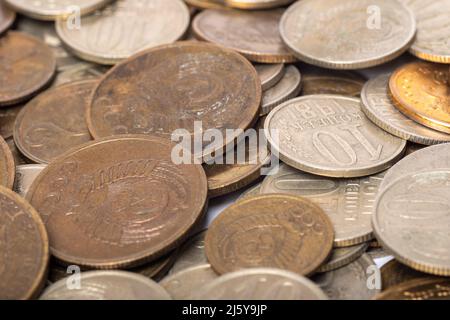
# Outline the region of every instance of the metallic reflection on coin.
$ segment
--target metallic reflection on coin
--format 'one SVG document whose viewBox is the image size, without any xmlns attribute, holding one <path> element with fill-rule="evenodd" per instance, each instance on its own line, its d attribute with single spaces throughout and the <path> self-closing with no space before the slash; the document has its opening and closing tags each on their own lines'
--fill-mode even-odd
<svg viewBox="0 0 450 320">
<path fill-rule="evenodd" d="M 348 178 L 366 176 L 380 172 L 388 168 L 403 155 L 406 145 L 406 141 L 390 134 L 381 129 L 370 121 L 361 110 L 359 99 L 333 95 L 310 95 L 287 101 L 271 111 L 265 122 L 265 134 L 271 148 L 277 151 L 282 161 L 300 170 L 319 175 L 333 177 L 344 177 Z"/>
<path fill-rule="evenodd" d="M 13 190 L 21 196 L 25 198 L 28 191 L 35 179 L 46 166 L 47 165 L 41 164 L 30 164 L 26 165 L 20 165 L 16 166 L 16 172 Z"/>
<path fill-rule="evenodd" d="M 173 299 L 177 300 L 181 300 L 190 299 L 192 296 L 192 294 L 199 290 L 205 285 L 215 280 L 218 276 L 213 270 L 209 264 L 192 267 L 181 271 L 180 271 L 169 276 L 160 281 L 160 285 L 166 289 Z"/>
<path fill-rule="evenodd" d="M 450 300 L 450 279 L 417 279 L 406 282 L 390 288 L 380 294 L 375 298 L 378 300 Z"/>
<path fill-rule="evenodd" d="M 373 221 L 374 232 L 379 242 L 394 255 L 398 261 L 418 271 L 437 275 L 450 276 L 450 239 L 448 235 L 450 222 L 450 183 L 450 169 L 431 169 L 420 173 L 412 171 L 391 183 L 383 189 L 376 200 Z"/>
<path fill-rule="evenodd" d="M 322 273 L 332 271 L 339 268 L 343 267 L 351 263 L 360 257 L 367 249 L 370 245 L 368 243 L 360 244 L 348 247 L 338 248 L 334 248 L 328 261 L 319 268 L 316 272 Z"/>
<path fill-rule="evenodd" d="M 254 66 L 261 80 L 262 90 L 264 91 L 272 87 L 278 83 L 281 79 L 285 73 L 285 69 L 284 64 L 255 64 Z"/>
<path fill-rule="evenodd" d="M 15 12 L 9 8 L 2 2 L 0 2 L 0 35 L 11 27 L 15 20 L 16 16 Z"/>
<path fill-rule="evenodd" d="M 81 288 L 76 290 L 68 288 L 65 278 L 49 286 L 41 296 L 39 300 L 170 300 L 170 296 L 160 285 L 144 276 L 129 272 L 121 271 L 90 271 L 80 273 Z"/>
<path fill-rule="evenodd" d="M 224 1 L 222 0 L 184 0 L 188 5 L 196 8 L 203 9 L 225 9 Z"/>
<path fill-rule="evenodd" d="M 209 283 L 193 294 L 192 298 L 200 300 L 326 300 L 327 296 L 318 286 L 308 279 L 295 273 L 280 269 L 260 268 L 254 268 L 237 271 L 224 275 Z"/>
<path fill-rule="evenodd" d="M 420 278 L 431 277 L 424 273 L 419 272 L 404 265 L 394 259 L 383 265 L 380 270 L 381 271 L 382 285 L 383 290 L 389 289 L 389 288 L 400 284 L 408 281 Z"/>
<path fill-rule="evenodd" d="M 231 7 L 242 9 L 265 9 L 274 8 L 282 6 L 287 5 L 293 2 L 295 0 L 221 0 Z"/>
</svg>

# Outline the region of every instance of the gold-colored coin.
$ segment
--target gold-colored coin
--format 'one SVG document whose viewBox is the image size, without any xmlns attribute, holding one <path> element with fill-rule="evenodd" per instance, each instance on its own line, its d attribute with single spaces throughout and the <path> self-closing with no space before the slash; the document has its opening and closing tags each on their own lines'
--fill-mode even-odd
<svg viewBox="0 0 450 320">
<path fill-rule="evenodd" d="M 190 6 L 201 9 L 218 9 L 225 8 L 225 6 L 223 2 L 223 0 L 185 0 L 186 3 Z"/>
<path fill-rule="evenodd" d="M 448 85 L 449 81 L 449 69 L 447 65 L 423 62 L 415 62 L 402 66 L 395 71 L 390 79 L 389 85 L 392 96 L 396 106 L 403 114 L 421 124 L 436 130 L 443 132 L 450 133 L 450 89 Z"/>
<path fill-rule="evenodd" d="M 274 8 L 282 6 L 287 5 L 293 2 L 295 0 L 223 0 L 227 6 L 234 7 L 232 8 L 247 9 L 263 9 Z"/>
<path fill-rule="evenodd" d="M 393 287 L 379 294 L 375 299 L 378 300 L 450 300 L 450 279 L 428 278 L 426 279 L 418 279 L 409 281 Z"/>
</svg>

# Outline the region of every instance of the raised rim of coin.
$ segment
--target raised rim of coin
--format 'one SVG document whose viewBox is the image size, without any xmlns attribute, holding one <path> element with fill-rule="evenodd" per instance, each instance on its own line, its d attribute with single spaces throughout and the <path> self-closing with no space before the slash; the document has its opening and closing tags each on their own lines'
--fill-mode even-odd
<svg viewBox="0 0 450 320">
<path fill-rule="evenodd" d="M 281 63 L 277 64 L 255 64 L 254 66 L 259 76 L 260 76 L 262 89 L 264 91 L 269 89 L 275 85 L 280 81 L 283 76 L 285 72 L 285 65 Z M 270 72 L 266 77 L 262 77 L 264 70 L 269 70 Z M 263 69 L 259 71 L 258 70 L 258 69 Z"/>
<path fill-rule="evenodd" d="M 0 136 L 0 150 L 2 151 L 5 156 L 7 171 L 5 174 L 7 178 L 6 184 L 5 187 L 9 189 L 12 189 L 14 184 L 15 176 L 15 163 L 13 155 L 6 141 Z"/>
<path fill-rule="evenodd" d="M 329 260 L 324 263 L 317 271 L 319 273 L 323 273 L 335 270 L 342 267 L 347 265 L 361 257 L 365 253 L 369 246 L 368 242 L 364 243 L 347 247 L 338 247 L 333 249 Z M 338 257 L 334 255 L 336 251 L 340 252 Z"/>
</svg>

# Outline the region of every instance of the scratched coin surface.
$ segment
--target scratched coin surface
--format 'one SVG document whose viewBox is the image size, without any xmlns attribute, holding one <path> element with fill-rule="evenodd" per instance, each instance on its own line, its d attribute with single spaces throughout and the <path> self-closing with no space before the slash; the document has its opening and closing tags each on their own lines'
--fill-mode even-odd
<svg viewBox="0 0 450 320">
<path fill-rule="evenodd" d="M 258 118 L 261 96 L 261 84 L 255 69 L 244 57 L 233 51 L 211 44 L 196 42 L 180 42 L 146 51 L 116 66 L 103 78 L 94 92 L 87 114 L 88 127 L 94 138 L 126 133 L 141 134 L 158 134 L 170 139 L 173 132 L 180 128 L 184 137 L 195 132 L 194 122 L 201 122 L 203 131 L 210 129 L 217 129 L 222 133 L 223 141 L 204 142 L 201 154 L 197 152 L 195 156 L 209 155 L 214 151 L 223 151 L 224 146 L 233 145 L 239 133 L 227 134 L 226 129 L 246 129 L 252 127 Z"/>
<path fill-rule="evenodd" d="M 287 5 L 293 2 L 295 0 L 221 0 L 231 7 L 242 9 L 263 9 L 274 8 L 282 6 Z"/>
<path fill-rule="evenodd" d="M 395 180 L 403 176 L 412 172 L 417 173 L 423 171 L 437 169 L 446 169 L 450 170 L 450 143 L 443 144 L 432 146 L 416 151 L 401 160 L 390 169 L 387 172 L 380 186 L 380 190 L 384 189 Z"/>
<path fill-rule="evenodd" d="M 200 232 L 195 235 L 190 239 L 180 248 L 179 253 L 175 262 L 172 268 L 170 269 L 169 274 L 174 274 L 189 268 L 201 265 L 208 264 L 207 259 L 205 253 L 205 240 L 206 230 Z"/>
<path fill-rule="evenodd" d="M 170 296 L 160 285 L 144 276 L 130 272 L 120 271 L 90 271 L 80 273 L 81 288 L 77 290 L 72 290 L 67 286 L 66 279 L 61 280 L 48 287 L 41 296 L 39 300 L 170 300 Z"/>
<path fill-rule="evenodd" d="M 357 245 L 346 247 L 338 248 L 334 248 L 330 257 L 329 260 L 318 269 L 318 272 L 322 273 L 332 271 L 338 269 L 351 263 L 362 256 L 367 249 L 368 249 L 369 245 L 368 243 L 363 243 Z"/>
<path fill-rule="evenodd" d="M 355 73 L 348 71 L 332 71 L 308 66 L 303 68 L 302 69 L 302 95 L 323 94 L 333 94 L 352 97 L 359 97 L 362 89 L 366 82 L 365 78 Z"/>
<path fill-rule="evenodd" d="M 300 197 L 286 194 L 271 194 L 252 197 L 233 204 L 223 211 L 212 223 L 207 232 L 205 242 L 205 249 L 206 255 L 214 270 L 221 274 L 245 268 L 266 267 L 283 269 L 292 271 L 302 275 L 309 275 L 316 271 L 328 257 L 333 246 L 334 234 L 332 223 L 322 209 L 310 201 Z"/>
<path fill-rule="evenodd" d="M 104 6 L 113 0 L 57 0 L 59 1 L 51 0 L 30 1 L 28 0 L 3 0 L 16 11 L 33 19 L 46 20 L 54 20 L 59 17 L 73 15 L 77 13 L 82 14 L 90 13 Z"/>
<path fill-rule="evenodd" d="M 450 300 L 450 279 L 437 279 L 429 278 L 427 279 L 417 279 L 406 282 L 390 288 L 380 294 L 375 298 L 378 300 Z"/>
<path fill-rule="evenodd" d="M 15 20 L 16 16 L 15 12 L 9 8 L 2 2 L 0 2 L 0 35 L 11 27 Z"/>
<path fill-rule="evenodd" d="M 450 223 L 450 200 L 449 196 L 450 188 L 450 169 L 444 170 L 435 169 L 417 173 L 412 171 L 391 183 L 377 197 L 372 223 L 376 237 L 382 246 L 390 251 L 398 261 L 418 271 L 437 275 L 450 276 L 450 240 L 448 227 Z"/>
<path fill-rule="evenodd" d="M 441 64 L 425 62 L 414 62 L 400 67 L 392 74 L 389 83 L 390 92 L 397 108 L 408 117 L 421 124 L 430 128 L 450 134 L 450 99 L 449 78 L 449 70 L 448 66 Z"/>
<path fill-rule="evenodd" d="M 431 277 L 424 273 L 419 272 L 404 265 L 394 259 L 383 265 L 380 269 L 382 282 L 382 287 L 384 291 L 389 288 L 411 280 L 427 277 Z"/>
<path fill-rule="evenodd" d="M 1 259 L 0 270 L 0 299 L 4 300 L 27 299 L 35 298 L 44 285 L 49 256 L 49 247 L 47 234 L 43 223 L 36 210 L 32 208 L 28 202 L 13 192 L 3 187 L 0 187 L 0 206 L 2 214 L 0 216 L 0 255 Z"/>
<path fill-rule="evenodd" d="M 430 129 L 412 120 L 401 113 L 396 107 L 390 96 L 389 89 L 389 84 L 390 74 L 383 74 L 368 81 L 362 90 L 361 97 L 362 102 L 361 106 L 363 111 L 370 120 L 383 129 L 392 134 L 401 138 L 417 143 L 428 145 L 450 141 L 450 134 L 442 133 L 438 131 Z"/>
<path fill-rule="evenodd" d="M 369 287 L 369 281 L 368 277 L 374 274 L 378 269 L 374 261 L 366 254 L 364 254 L 357 260 L 341 268 L 329 272 L 323 273 L 313 276 L 312 280 L 325 292 L 330 299 L 335 300 L 369 300 L 381 291 L 378 289 Z"/>
<path fill-rule="evenodd" d="M 156 259 L 167 253 L 181 241 L 196 222 L 202 217 L 207 195 L 207 184 L 204 172 L 200 165 L 175 165 L 171 160 L 171 152 L 174 145 L 168 140 L 156 137 L 136 136 L 128 135 L 91 142 L 74 151 L 69 151 L 47 166 L 31 186 L 27 198 L 41 215 L 49 233 L 51 253 L 60 261 L 87 267 L 110 268 L 121 268 L 137 266 Z M 73 241 L 77 241 L 77 246 L 73 246 Z"/>
<path fill-rule="evenodd" d="M 67 84 L 48 90 L 36 97 L 25 106 L 20 113 L 15 121 L 14 138 L 17 146 L 24 155 L 35 162 L 40 163 L 48 163 L 67 151 L 91 140 L 91 138 L 86 124 L 84 114 L 89 102 L 90 95 L 97 82 L 96 80 L 84 80 L 86 81 L 75 82 Z"/>
<path fill-rule="evenodd" d="M 372 0 L 303 0 L 297 2 L 286 10 L 280 23 L 280 30 L 281 36 L 286 45 L 294 52 L 299 59 L 314 65 L 335 69 L 359 69 L 378 65 L 394 59 L 399 56 L 408 49 L 414 39 L 416 28 L 415 20 L 412 11 L 397 1 L 385 0 L 376 1 L 376 6 Z M 379 19 L 374 18 L 378 13 Z"/>
<path fill-rule="evenodd" d="M 361 110 L 359 99 L 332 95 L 311 95 L 293 99 L 282 104 L 271 111 L 265 122 L 265 135 L 272 149 L 277 151 L 282 161 L 300 170 L 324 176 L 337 177 L 358 177 L 370 175 L 387 169 L 403 155 L 406 145 L 406 141 L 392 135 L 381 129 L 370 121 Z"/>
<path fill-rule="evenodd" d="M 402 0 L 401 1 L 414 12 L 417 23 L 417 34 L 415 40 L 410 49 L 412 54 L 422 59 L 435 62 L 446 63 L 450 63 L 450 30 L 447 23 L 450 15 L 450 0 Z"/>
<path fill-rule="evenodd" d="M 15 165 L 14 158 L 9 146 L 4 139 L 0 137 L 0 185 L 11 189 L 13 186 L 15 174 Z"/>
<path fill-rule="evenodd" d="M 174 274 L 172 274 L 165 278 L 159 284 L 166 289 L 173 299 L 178 300 L 183 300 L 191 298 L 192 294 L 198 290 L 200 290 L 203 286 L 216 279 L 218 276 L 214 271 L 208 263 L 203 265 L 195 266 L 178 272 Z"/>
<path fill-rule="evenodd" d="M 28 191 L 35 179 L 46 166 L 47 165 L 41 164 L 30 164 L 26 165 L 17 165 L 16 168 L 14 186 L 13 190 L 21 196 L 25 198 Z"/>
<path fill-rule="evenodd" d="M 193 30 L 196 36 L 200 39 L 221 45 L 237 51 L 252 61 L 268 63 L 294 62 L 295 58 L 282 41 L 280 35 L 278 25 L 284 10 L 245 11 L 231 10 L 214 10 L 212 9 L 203 11 L 196 16 L 193 22 Z"/>
<path fill-rule="evenodd" d="M 280 64 L 254 64 L 255 68 L 259 76 L 261 81 L 262 89 L 264 91 L 272 87 L 279 82 L 285 73 L 285 69 L 284 64 L 278 63 Z"/>
<path fill-rule="evenodd" d="M 286 67 L 286 71 L 284 75 L 280 81 L 275 85 L 271 88 L 263 92 L 262 98 L 261 109 L 260 115 L 266 115 L 273 109 L 280 104 L 290 99 L 297 97 L 301 90 L 302 79 L 299 70 L 295 66 L 291 65 Z"/>
<path fill-rule="evenodd" d="M 23 103 L 18 105 L 8 107 L 0 108 L 0 135 L 5 139 L 11 138 L 13 136 L 14 124 L 16 118 L 18 114 L 23 107 Z"/>
<path fill-rule="evenodd" d="M 329 217 L 333 225 L 335 233 L 334 243 L 335 247 L 343 247 L 363 243 L 373 238 L 371 220 L 374 202 L 385 173 L 360 178 L 348 179 L 337 179 L 318 176 L 309 174 L 282 164 L 276 174 L 267 176 L 262 183 L 261 190 L 261 194 L 276 193 L 285 193 L 292 194 L 306 198 L 310 200 L 322 208 Z"/>
<path fill-rule="evenodd" d="M 64 19 L 59 19 L 56 24 L 56 29 L 59 36 L 68 48 L 76 55 L 86 60 L 102 64 L 115 64 L 142 50 L 174 42 L 181 38 L 187 30 L 190 20 L 189 10 L 184 2 L 180 0 L 118 0 L 97 13 L 80 18 L 81 28 L 74 28 Z"/>
<path fill-rule="evenodd" d="M 56 68 L 56 60 L 50 48 L 38 39 L 24 33 L 16 32 L 9 32 L 0 38 L 0 59 L 2 62 L 0 65 L 0 106 L 11 105 L 20 102 L 29 98 L 45 87 L 53 78 Z"/>
<path fill-rule="evenodd" d="M 326 300 L 327 296 L 318 286 L 308 279 L 295 273 L 286 270 L 267 268 L 253 268 L 233 272 L 222 276 L 204 286 L 194 294 L 193 298 L 201 300 Z"/>
</svg>

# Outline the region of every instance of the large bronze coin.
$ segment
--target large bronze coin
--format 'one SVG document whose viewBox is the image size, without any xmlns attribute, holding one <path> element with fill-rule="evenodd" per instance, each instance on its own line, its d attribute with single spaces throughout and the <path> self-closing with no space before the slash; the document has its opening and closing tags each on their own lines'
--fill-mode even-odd
<svg viewBox="0 0 450 320">
<path fill-rule="evenodd" d="M 0 40 L 0 106 L 10 105 L 28 99 L 44 87 L 49 84 L 56 70 L 56 60 L 50 48 L 39 40 L 23 33 L 14 32 L 10 32 L 4 36 Z"/>
<path fill-rule="evenodd" d="M 0 2 L 0 34 L 1 34 L 10 28 L 12 24 L 13 24 L 16 17 L 16 16 L 15 12 L 10 9 L 3 4 L 3 2 Z"/>
<path fill-rule="evenodd" d="M 253 66 L 242 55 L 215 45 L 197 42 L 180 42 L 170 45 L 163 46 L 143 52 L 118 65 L 106 74 L 94 91 L 91 103 L 87 111 L 87 119 L 90 132 L 96 138 L 120 134 L 158 134 L 168 138 L 176 129 L 186 129 L 187 135 L 194 133 L 194 122 L 200 121 L 204 132 L 210 129 L 219 129 L 222 134 L 223 141 L 204 142 L 202 152 L 194 154 L 198 157 L 210 154 L 234 143 L 238 133 L 225 134 L 226 129 L 247 129 L 257 121 L 261 98 L 261 82 Z"/>
<path fill-rule="evenodd" d="M 390 289 L 383 292 L 376 297 L 377 300 L 450 300 L 450 279 L 438 279 L 428 278 L 426 279 L 417 279 L 406 282 L 390 288 Z"/>
<path fill-rule="evenodd" d="M 72 148 L 92 140 L 85 122 L 85 110 L 89 102 L 89 98 L 92 91 L 97 82 L 96 80 L 87 80 L 66 84 L 47 91 L 39 95 L 26 105 L 22 110 L 15 121 L 14 138 L 17 146 L 23 154 L 32 160 L 38 163 L 49 163 L 57 157 Z"/>
<path fill-rule="evenodd" d="M 13 155 L 8 145 L 3 138 L 0 137 L 0 185 L 6 187 L 10 189 L 13 187 L 15 174 L 15 164 Z"/>
<path fill-rule="evenodd" d="M 49 232 L 51 253 L 60 261 L 82 266 L 100 268 L 117 268 L 133 267 L 158 258 L 167 253 L 181 242 L 195 223 L 202 217 L 207 199 L 207 183 L 205 173 L 200 165 L 174 165 L 171 160 L 171 152 L 174 145 L 168 140 L 157 137 L 128 135 L 88 143 L 74 151 L 69 151 L 55 161 L 49 164 L 33 183 L 27 195 L 30 202 L 40 213 Z"/>
<path fill-rule="evenodd" d="M 252 61 L 266 63 L 271 63 L 292 62 L 296 60 L 294 56 L 283 43 L 280 36 L 278 26 L 284 10 L 254 11 L 222 10 L 215 10 L 211 9 L 202 12 L 196 16 L 193 22 L 193 30 L 196 36 L 203 40 L 219 44 L 238 51 Z"/>
<path fill-rule="evenodd" d="M 0 205 L 1 209 L 0 220 L 0 299 L 29 299 L 35 297 L 43 287 L 45 280 L 49 256 L 48 237 L 43 223 L 36 210 L 31 207 L 29 203 L 13 192 L 3 187 L 0 187 Z"/>
<path fill-rule="evenodd" d="M 215 271 L 221 274 L 245 268 L 264 267 L 278 268 L 292 271 L 302 275 L 309 275 L 319 268 L 328 257 L 333 247 L 334 233 L 332 224 L 327 215 L 319 207 L 308 200 L 297 196 L 281 194 L 271 194 L 267 195 L 256 196 L 242 200 L 225 209 L 213 222 L 207 231 L 205 249 L 208 260 Z"/>
</svg>

